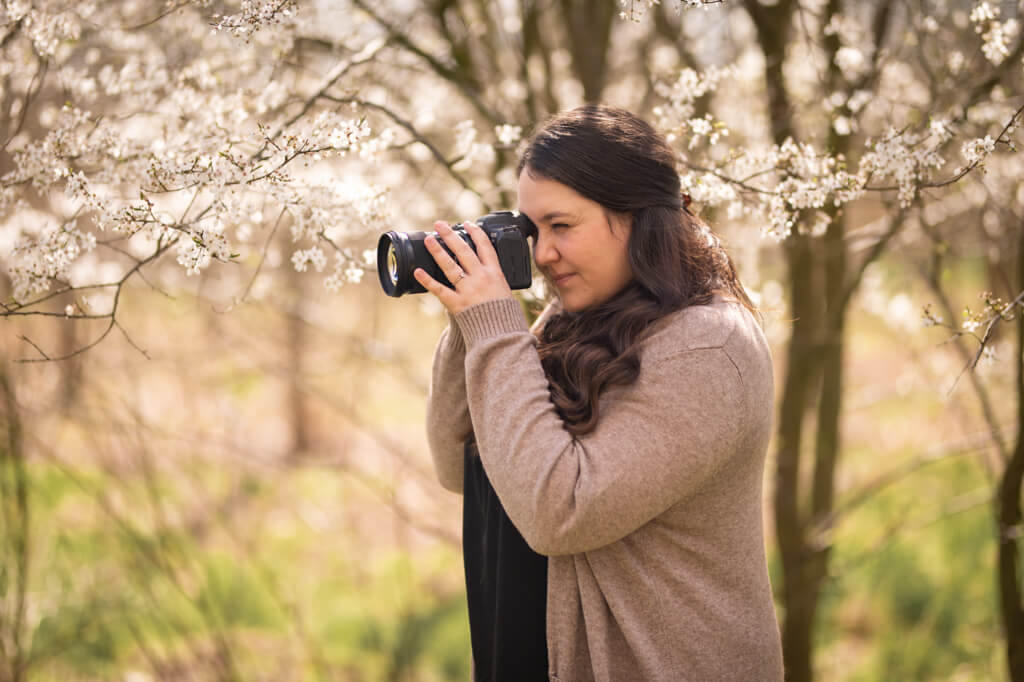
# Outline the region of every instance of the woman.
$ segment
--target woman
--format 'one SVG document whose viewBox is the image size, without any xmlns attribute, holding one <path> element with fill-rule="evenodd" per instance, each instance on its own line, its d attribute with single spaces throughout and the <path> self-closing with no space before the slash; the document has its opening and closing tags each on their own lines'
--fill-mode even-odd
<svg viewBox="0 0 1024 682">
<path fill-rule="evenodd" d="M 476 679 L 543 679 L 542 664 L 551 680 L 782 680 L 781 650 L 766 567 L 762 522 L 762 472 L 771 426 L 773 391 L 770 352 L 747 297 L 720 242 L 685 207 L 671 147 L 647 124 L 625 110 L 593 105 L 554 116 L 533 135 L 519 164 L 518 208 L 535 225 L 533 257 L 558 296 L 531 331 L 506 283 L 488 239 L 477 226 L 469 226 L 476 254 L 442 222 L 435 227 L 459 262 L 454 261 L 430 238 L 427 247 L 455 287 L 446 288 L 418 269 L 415 277 L 447 307 L 452 319 L 437 348 L 427 419 L 429 442 L 441 484 L 465 495 L 464 544 Z M 537 630 L 546 631 L 546 651 L 531 638 Z M 508 530 L 518 531 L 529 548 L 517 548 Z"/>
</svg>

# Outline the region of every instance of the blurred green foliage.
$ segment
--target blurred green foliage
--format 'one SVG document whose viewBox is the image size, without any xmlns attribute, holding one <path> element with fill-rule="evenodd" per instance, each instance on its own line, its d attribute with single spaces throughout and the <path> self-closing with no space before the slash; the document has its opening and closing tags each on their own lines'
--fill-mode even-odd
<svg viewBox="0 0 1024 682">
<path fill-rule="evenodd" d="M 186 533 L 153 527 L 147 522 L 141 481 L 115 480 L 101 472 L 70 474 L 59 467 L 40 462 L 29 465 L 32 533 L 36 544 L 29 583 L 30 612 L 24 638 L 29 644 L 28 680 L 121 680 L 130 671 L 153 669 L 177 679 L 302 680 L 468 680 L 468 625 L 463 591 L 440 586 L 457 585 L 462 573 L 458 557 L 452 549 L 437 549 L 418 557 L 397 551 L 363 566 L 359 554 L 346 556 L 343 544 L 321 564 L 303 560 L 308 551 L 331 541 L 310 531 L 275 537 L 273 532 L 253 532 L 249 539 L 259 548 L 250 554 L 224 541 L 201 543 Z M 137 506 L 123 515 L 109 503 L 97 505 L 103 488 L 120 491 Z M 252 504 L 270 489 L 249 486 Z"/>
</svg>

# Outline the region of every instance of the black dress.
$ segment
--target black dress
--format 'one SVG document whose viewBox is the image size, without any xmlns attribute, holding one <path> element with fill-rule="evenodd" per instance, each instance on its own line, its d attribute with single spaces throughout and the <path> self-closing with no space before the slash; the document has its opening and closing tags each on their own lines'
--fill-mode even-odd
<svg viewBox="0 0 1024 682">
<path fill-rule="evenodd" d="M 471 439 L 464 448 L 464 466 L 463 548 L 472 651 L 476 682 L 527 682 L 548 680 L 548 663 L 546 641 L 546 610 L 547 558 L 533 551 L 509 519 L 486 475 L 476 449 L 475 442 Z"/>
</svg>

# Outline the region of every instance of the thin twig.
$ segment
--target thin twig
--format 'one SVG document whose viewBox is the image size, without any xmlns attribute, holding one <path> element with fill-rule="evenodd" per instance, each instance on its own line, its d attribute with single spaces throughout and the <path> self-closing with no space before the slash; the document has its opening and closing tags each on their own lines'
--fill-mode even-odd
<svg viewBox="0 0 1024 682">
<path fill-rule="evenodd" d="M 265 151 L 268 144 L 273 144 L 283 132 L 305 115 L 324 94 L 345 74 L 354 67 L 371 61 L 381 49 L 386 46 L 386 41 L 378 39 L 370 42 L 361 50 L 350 59 L 340 62 L 327 74 L 318 90 L 305 101 L 300 111 L 279 126 L 277 130 L 267 137 L 265 144 L 252 157 L 257 158 Z"/>
<path fill-rule="evenodd" d="M 483 200 L 483 195 L 471 186 L 464 176 L 453 168 L 459 159 L 450 160 L 446 159 L 439 149 L 417 130 L 412 123 L 385 106 L 355 97 L 340 97 L 324 94 L 321 98 L 338 103 L 353 103 L 363 107 L 380 111 L 411 134 L 416 141 L 424 145 L 432 155 L 463 188 L 471 192 Z"/>
<path fill-rule="evenodd" d="M 245 302 L 259 274 L 268 254 L 270 244 L 278 229 L 284 216 L 287 212 L 287 208 L 283 208 L 274 224 L 261 252 L 260 259 L 251 278 L 240 297 L 226 309 L 218 312 L 228 312 L 237 305 Z"/>
</svg>

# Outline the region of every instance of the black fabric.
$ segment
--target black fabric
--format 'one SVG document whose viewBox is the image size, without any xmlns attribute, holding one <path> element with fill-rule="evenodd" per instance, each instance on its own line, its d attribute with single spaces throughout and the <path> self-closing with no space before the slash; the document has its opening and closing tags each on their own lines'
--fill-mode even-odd
<svg viewBox="0 0 1024 682">
<path fill-rule="evenodd" d="M 548 662 L 546 640 L 546 606 L 547 558 L 533 551 L 509 519 L 485 473 L 474 443 L 471 439 L 465 446 L 464 463 L 463 549 L 472 650 L 476 682 L 527 682 L 548 680 Z"/>
</svg>

